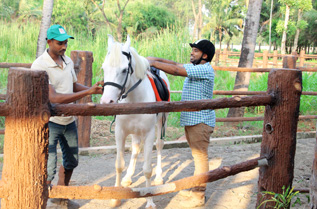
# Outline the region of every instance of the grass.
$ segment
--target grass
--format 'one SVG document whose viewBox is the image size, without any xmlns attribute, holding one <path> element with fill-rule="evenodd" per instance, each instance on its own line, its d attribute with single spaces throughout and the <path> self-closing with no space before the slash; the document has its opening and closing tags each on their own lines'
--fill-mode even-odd
<svg viewBox="0 0 317 209">
<path fill-rule="evenodd" d="M 40 22 L 27 22 L 22 24 L 15 22 L 5 22 L 0 20 L 0 54 L 0 58 L 1 62 L 18 63 L 30 63 L 35 60 L 36 48 Z M 192 41 L 188 31 L 185 29 L 178 29 L 168 28 L 150 37 L 146 37 L 141 40 L 131 37 L 132 45 L 138 52 L 141 56 L 153 56 L 166 58 L 181 63 L 189 63 L 190 48 L 188 43 Z M 110 32 L 104 28 L 98 29 L 95 35 L 75 32 L 70 26 L 66 26 L 68 33 L 74 36 L 75 40 L 69 40 L 68 48 L 66 53 L 69 57 L 72 50 L 81 50 L 92 51 L 94 56 L 93 69 L 93 83 L 103 79 L 103 74 L 101 67 L 107 51 L 107 34 Z M 234 86 L 236 72 L 220 71 L 215 71 L 215 83 L 214 90 L 232 90 Z M 268 77 L 268 73 L 251 73 L 249 91 L 266 91 Z M 301 100 L 300 111 L 301 115 L 316 114 L 315 108 L 317 104 L 317 96 L 302 96 Z M 317 73 L 311 73 L 303 72 L 303 91 L 317 91 Z M 168 75 L 172 90 L 182 90 L 184 78 Z M 7 69 L 0 69 L 0 94 L 6 93 L 7 77 Z M 254 117 L 263 115 L 264 107 L 258 107 L 254 108 L 246 108 L 245 116 Z M 169 113 L 168 126 L 179 127 L 179 119 L 180 113 Z M 226 117 L 228 109 L 216 110 L 216 117 Z M 171 94 L 171 101 L 179 101 L 181 98 L 181 94 Z M 93 95 L 93 101 L 99 104 L 100 95 Z M 244 122 L 248 126 L 258 126 L 258 123 Z M 96 116 L 97 119 L 102 119 L 112 120 L 111 117 L 106 117 Z M 227 96 L 215 95 L 214 98 L 229 97 Z M 223 124 L 219 123 L 220 127 Z"/>
</svg>

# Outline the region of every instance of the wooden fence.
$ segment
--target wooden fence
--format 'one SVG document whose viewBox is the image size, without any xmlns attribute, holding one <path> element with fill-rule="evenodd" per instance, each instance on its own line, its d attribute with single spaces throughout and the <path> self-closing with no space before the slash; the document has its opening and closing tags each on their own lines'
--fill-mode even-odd
<svg viewBox="0 0 317 209">
<path fill-rule="evenodd" d="M 31 208 L 45 208 L 48 198 L 95 199 L 122 199 L 155 196 L 170 193 L 197 186 L 205 182 L 210 182 L 260 166 L 259 175 L 257 204 L 271 197 L 262 195 L 261 191 L 269 191 L 281 194 L 283 186 L 291 186 L 293 179 L 297 124 L 299 113 L 299 105 L 302 88 L 302 74 L 301 70 L 275 69 L 269 73 L 267 93 L 246 97 L 238 97 L 192 101 L 168 102 L 137 103 L 132 106 L 128 104 L 62 104 L 50 105 L 48 95 L 48 77 L 45 71 L 32 71 L 22 68 L 9 68 L 6 102 L 0 102 L 0 116 L 6 116 L 6 130 L 4 144 L 4 162 L 2 178 L 0 182 L 0 198 L 2 198 L 1 207 L 21 209 L 26 207 Z M 48 189 L 46 183 L 46 169 L 48 146 L 48 121 L 50 116 L 71 115 L 84 116 L 147 113 L 193 111 L 205 109 L 215 109 L 237 107 L 265 106 L 264 124 L 260 158 L 253 159 L 236 165 L 223 167 L 197 176 L 190 177 L 162 185 L 148 188 L 103 187 L 99 185 L 89 186 L 54 186 Z M 268 203 L 265 208 L 272 204 Z"/>
<path fill-rule="evenodd" d="M 279 54 L 276 50 L 271 53 L 264 49 L 263 53 L 255 53 L 254 57 L 253 66 L 253 67 L 257 68 L 261 67 L 262 68 L 272 67 L 273 68 L 279 68 L 283 66 L 282 58 L 287 55 Z M 215 58 L 213 62 L 216 66 L 220 66 L 218 65 L 225 66 L 227 65 L 232 66 L 238 66 L 239 59 L 241 52 L 235 52 L 229 51 L 225 48 L 222 52 L 218 49 L 215 53 Z M 312 63 L 306 61 L 312 59 L 317 60 L 317 55 L 309 55 L 311 54 L 306 55 L 304 50 L 301 50 L 299 56 L 296 52 L 292 53 L 292 56 L 295 56 L 299 67 L 304 67 L 308 68 L 317 67 L 317 64 Z"/>
<path fill-rule="evenodd" d="M 75 70 L 78 78 L 78 82 L 87 86 L 91 86 L 92 78 L 92 67 L 93 57 L 92 52 L 84 51 L 71 51 L 71 57 L 74 63 Z M 78 129 L 78 135 L 79 147 L 90 147 L 91 121 L 91 116 L 79 116 L 77 121 Z M 252 72 L 256 72 L 261 73 L 266 72 L 270 72 L 273 68 L 250 68 L 226 67 L 214 66 L 213 68 L 216 70 L 229 71 Z M 216 118 L 216 122 L 231 122 L 254 121 L 263 121 L 264 117 L 227 117 L 225 118 Z M 261 91 L 227 91 L 215 90 L 213 95 L 255 95 L 264 94 L 267 92 Z M 286 59 L 284 56 L 283 63 L 283 68 L 296 68 L 302 71 L 311 72 L 317 72 L 317 68 L 296 67 L 296 57 Z M 28 63 L 0 63 L 0 68 L 19 67 L 23 67 L 30 68 L 32 64 Z M 317 115 L 308 115 L 306 116 L 300 116 L 299 118 L 300 120 L 313 119 L 317 119 Z M 78 101 L 77 103 L 87 103 L 91 101 L 91 95 Z M 317 92 L 302 92 L 302 95 L 313 95 L 317 96 Z M 0 93 L 0 99 L 5 100 L 6 95 Z M 183 91 L 171 91 L 171 93 L 180 93 Z M 0 134 L 4 134 L 6 132 L 0 129 Z"/>
</svg>

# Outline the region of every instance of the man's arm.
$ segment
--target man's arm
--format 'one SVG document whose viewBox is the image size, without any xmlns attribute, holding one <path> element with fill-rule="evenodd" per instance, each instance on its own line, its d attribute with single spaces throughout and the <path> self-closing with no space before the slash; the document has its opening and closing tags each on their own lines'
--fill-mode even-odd
<svg viewBox="0 0 317 209">
<path fill-rule="evenodd" d="M 152 66 L 161 70 L 167 73 L 178 76 L 182 76 L 187 77 L 187 73 L 185 68 L 182 66 L 184 65 L 173 61 L 161 58 L 151 57 L 147 57 L 148 60 L 150 64 L 150 66 Z"/>
<path fill-rule="evenodd" d="M 74 83 L 74 93 L 70 94 L 65 94 L 57 93 L 53 85 L 49 85 L 49 99 L 51 103 L 56 103 L 65 104 L 73 102 L 84 97 L 88 95 L 95 94 L 102 94 L 102 87 L 99 85 L 103 82 L 98 82 L 91 87 L 90 88 L 80 84 L 76 83 Z"/>
</svg>

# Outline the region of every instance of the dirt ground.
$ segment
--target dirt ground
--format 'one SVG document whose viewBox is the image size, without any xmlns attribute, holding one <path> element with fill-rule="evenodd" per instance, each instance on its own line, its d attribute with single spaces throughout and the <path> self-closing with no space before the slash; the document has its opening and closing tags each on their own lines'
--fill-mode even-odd
<svg viewBox="0 0 317 209">
<path fill-rule="evenodd" d="M 206 199 L 206 206 L 200 208 L 223 209 L 255 209 L 258 175 L 258 169 L 253 170 L 207 184 Z M 114 186 L 115 178 L 115 154 L 96 154 L 88 156 L 80 156 L 80 161 L 79 166 L 75 169 L 71 183 L 71 185 L 92 185 L 97 184 L 103 186 Z M 260 148 L 260 143 L 253 144 L 228 145 L 209 146 L 210 169 L 214 169 L 220 166 L 231 165 L 255 158 L 259 156 Z M 162 160 L 164 184 L 170 182 L 190 176 L 193 174 L 194 167 L 193 162 L 189 148 L 163 149 Z M 293 185 L 296 188 L 309 188 L 309 182 L 314 154 L 314 146 L 316 141 L 315 137 L 310 139 L 302 139 L 298 140 L 296 151 L 294 180 Z M 178 203 L 184 199 L 176 193 L 170 194 L 154 197 L 154 202 L 158 209 L 181 209 Z M 81 205 L 80 209 L 101 209 L 110 208 L 109 204 L 110 200 L 73 200 Z M 135 173 L 131 187 L 142 187 L 145 185 L 142 171 L 143 161 L 143 155 L 140 154 Z M 134 209 L 145 208 L 146 202 L 145 198 L 123 200 L 122 205 L 117 208 L 121 209 Z M 308 194 L 300 194 L 302 205 L 294 207 L 300 209 L 309 208 L 307 197 Z M 155 152 L 153 150 L 153 168 L 155 168 L 156 161 Z M 126 165 L 131 154 L 125 153 L 125 159 Z"/>
</svg>

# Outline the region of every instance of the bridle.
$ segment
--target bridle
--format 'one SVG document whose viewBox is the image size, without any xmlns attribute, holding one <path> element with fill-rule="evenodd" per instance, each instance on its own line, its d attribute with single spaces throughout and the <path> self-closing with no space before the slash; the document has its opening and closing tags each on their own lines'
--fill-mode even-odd
<svg viewBox="0 0 317 209">
<path fill-rule="evenodd" d="M 123 84 L 122 85 L 112 82 L 105 82 L 103 85 L 103 90 L 106 85 L 110 85 L 116 87 L 121 90 L 120 94 L 117 100 L 124 99 L 128 96 L 128 92 L 129 93 L 135 89 L 142 81 L 142 79 L 141 79 L 137 82 L 124 94 L 124 93 L 126 89 L 126 85 L 129 74 L 133 75 L 132 74 L 134 71 L 132 67 L 132 62 L 131 55 L 130 51 L 129 53 L 122 51 L 122 54 L 126 56 L 129 61 L 128 68 L 128 70 Z"/>
</svg>

